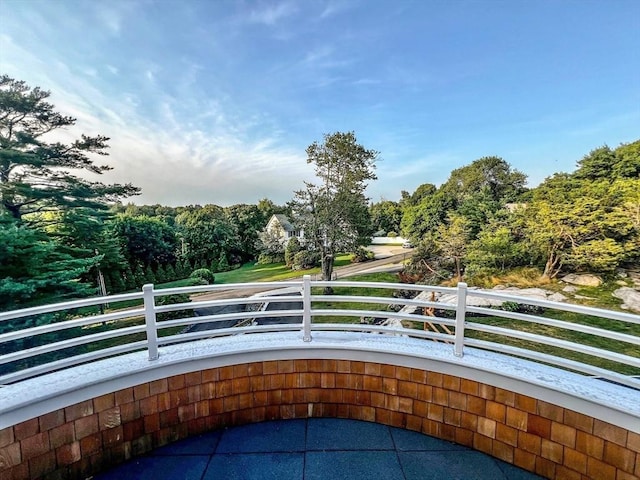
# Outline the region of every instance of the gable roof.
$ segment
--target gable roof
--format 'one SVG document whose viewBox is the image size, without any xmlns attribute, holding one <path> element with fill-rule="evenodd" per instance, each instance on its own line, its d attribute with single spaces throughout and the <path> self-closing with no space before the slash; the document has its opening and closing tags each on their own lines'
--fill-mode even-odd
<svg viewBox="0 0 640 480">
<path fill-rule="evenodd" d="M 287 216 L 283 214 L 274 214 L 273 217 L 277 217 L 276 218 L 284 230 L 288 232 L 290 231 L 294 231 L 295 229 L 293 225 L 290 222 Z"/>
</svg>

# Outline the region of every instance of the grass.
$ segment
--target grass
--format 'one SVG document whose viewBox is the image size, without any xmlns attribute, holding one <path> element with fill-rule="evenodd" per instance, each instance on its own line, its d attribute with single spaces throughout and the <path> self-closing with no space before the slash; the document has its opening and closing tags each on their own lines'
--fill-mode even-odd
<svg viewBox="0 0 640 480">
<path fill-rule="evenodd" d="M 499 317 L 478 316 L 470 317 L 468 321 L 496 326 L 568 341 L 630 356 L 640 358 L 640 349 L 635 345 L 576 331 Z M 640 375 L 640 369 L 582 353 L 520 339 L 467 330 L 466 335 L 470 337 L 522 348 L 573 360 L 628 375 Z M 640 337 L 640 325 L 558 310 L 544 310 L 539 316 L 590 326 Z M 489 288 L 498 284 L 517 286 L 521 288 L 543 287 L 555 291 L 561 291 L 564 285 L 556 281 L 545 281 L 541 283 L 539 273 L 534 269 L 523 269 L 498 277 L 490 278 L 482 287 Z M 580 298 L 575 302 L 589 306 L 621 311 L 620 302 L 610 294 L 621 286 L 612 281 L 604 283 L 601 287 L 579 287 L 577 294 L 588 298 Z M 386 305 L 354 302 L 314 302 L 313 308 L 328 309 L 332 308 L 343 309 L 387 311 Z M 336 287 L 333 292 L 340 295 L 389 296 L 389 289 L 363 289 L 355 287 Z M 397 282 L 397 276 L 387 273 L 356 276 L 348 279 L 358 281 Z M 360 320 L 354 317 L 338 316 L 329 316 L 316 319 L 318 323 L 356 323 Z M 423 324 L 418 322 L 405 322 L 406 328 L 423 329 Z"/>
<path fill-rule="evenodd" d="M 241 267 L 231 271 L 215 273 L 215 284 L 222 284 L 260 282 L 267 282 L 285 280 L 293 278 L 297 278 L 307 274 L 311 275 L 320 273 L 320 267 L 304 270 L 293 270 L 282 263 L 262 265 L 255 263 L 247 263 Z M 336 257 L 334 267 L 344 266 L 350 264 L 350 254 L 341 254 Z"/>
<path fill-rule="evenodd" d="M 358 302 L 339 302 L 313 302 L 312 308 L 317 309 L 333 309 L 370 310 L 384 312 L 388 311 L 386 304 L 378 304 Z M 357 296 L 373 296 L 388 297 L 392 292 L 387 288 L 338 287 L 333 287 L 334 295 Z M 378 272 L 353 276 L 346 279 L 350 281 L 373 282 L 398 283 L 398 275 L 391 273 Z M 318 323 L 359 323 L 359 318 L 348 316 L 325 316 L 319 317 L 313 320 Z M 317 288 L 311 293 L 316 294 L 322 294 L 322 288 Z"/>
<path fill-rule="evenodd" d="M 498 317 L 483 316 L 468 318 L 470 322 L 496 326 L 568 341 L 634 357 L 640 357 L 640 349 L 635 345 L 585 333 L 549 326 Z M 597 357 L 561 348 L 511 337 L 498 336 L 489 333 L 467 330 L 464 334 L 471 338 L 475 338 L 522 348 L 573 360 L 629 375 L 640 375 L 640 369 Z M 569 312 L 553 311 L 545 311 L 541 316 L 584 325 L 588 325 L 612 331 L 625 333 L 631 335 L 640 336 L 640 326 L 612 320 Z"/>
<path fill-rule="evenodd" d="M 466 283 L 470 286 L 482 288 L 490 289 L 498 285 L 510 286 L 522 288 L 533 288 L 538 287 L 543 288 L 547 288 L 552 281 L 547 279 L 542 279 L 540 270 L 536 268 L 527 267 L 513 269 L 500 274 L 496 273 L 481 273 L 465 278 Z M 447 286 L 455 286 L 455 284 Z"/>
</svg>

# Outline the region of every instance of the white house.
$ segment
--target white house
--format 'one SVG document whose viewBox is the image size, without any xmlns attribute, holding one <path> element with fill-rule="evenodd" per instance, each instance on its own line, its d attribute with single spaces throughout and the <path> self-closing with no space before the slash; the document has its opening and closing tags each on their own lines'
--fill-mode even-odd
<svg viewBox="0 0 640 480">
<path fill-rule="evenodd" d="M 302 244 L 304 241 L 304 231 L 301 229 L 296 229 L 289 220 L 287 216 L 283 214 L 274 214 L 269 220 L 265 228 L 268 233 L 274 235 L 279 236 L 284 246 L 293 237 L 297 237 Z"/>
</svg>

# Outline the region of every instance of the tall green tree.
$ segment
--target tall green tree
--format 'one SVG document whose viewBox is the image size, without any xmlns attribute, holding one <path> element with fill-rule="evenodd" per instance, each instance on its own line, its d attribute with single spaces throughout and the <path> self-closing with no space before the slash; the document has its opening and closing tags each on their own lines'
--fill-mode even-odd
<svg viewBox="0 0 640 480">
<path fill-rule="evenodd" d="M 98 263 L 101 257 L 97 255 L 87 258 L 75 258 L 64 250 L 59 243 L 40 231 L 14 222 L 0 221 L 0 310 L 5 310 L 35 305 L 48 301 L 61 301 L 65 299 L 82 297 L 96 292 L 90 284 L 78 280 Z"/>
<path fill-rule="evenodd" d="M 207 205 L 203 207 L 195 207 L 185 210 L 176 217 L 176 226 L 181 245 L 181 255 L 189 261 L 194 268 L 207 268 L 214 262 L 219 262 L 223 254 L 226 261 L 230 258 L 235 259 L 241 251 L 241 242 L 237 227 L 230 219 L 223 208 L 216 205 Z"/>
<path fill-rule="evenodd" d="M 238 239 L 239 254 L 244 262 L 257 256 L 259 241 L 259 232 L 263 230 L 269 219 L 262 210 L 255 205 L 243 204 L 228 206 L 224 210 L 230 223 L 236 227 Z"/>
<path fill-rule="evenodd" d="M 158 218 L 143 216 L 132 216 L 125 214 L 118 214 L 110 223 L 110 233 L 119 243 L 123 254 L 133 270 L 138 265 L 146 266 L 173 263 L 176 258 L 176 252 L 178 248 L 178 242 L 174 229 Z"/>
<path fill-rule="evenodd" d="M 548 179 L 533 192 L 532 200 L 520 214 L 525 227 L 525 236 L 531 252 L 538 257 L 544 267 L 543 276 L 553 278 L 565 267 L 577 270 L 611 271 L 626 259 L 629 254 L 625 246 L 629 242 L 633 242 L 637 235 L 632 215 L 628 214 L 625 207 L 629 201 L 622 184 L 624 180 L 611 182 L 607 179 L 596 180 L 580 178 L 566 174 L 557 174 Z M 640 180 L 627 180 L 635 185 L 635 190 L 640 189 Z"/>
<path fill-rule="evenodd" d="M 372 233 L 367 199 L 365 192 L 368 181 L 376 179 L 375 170 L 375 162 L 378 156 L 378 151 L 367 149 L 358 143 L 354 132 L 337 133 L 326 134 L 322 143 L 314 142 L 306 149 L 307 163 L 315 165 L 315 173 L 319 180 L 319 184 L 305 183 L 305 189 L 296 192 L 292 204 L 295 215 L 294 223 L 304 229 L 306 241 L 321 254 L 322 275 L 324 280 L 331 280 L 336 252 L 354 252 L 358 246 L 368 244 Z"/>
<path fill-rule="evenodd" d="M 492 272 L 504 272 L 506 269 L 521 265 L 525 257 L 524 244 L 518 241 L 517 230 L 510 223 L 508 218 L 499 220 L 494 219 L 481 230 L 475 239 L 468 246 L 465 260 L 467 265 L 466 272 L 475 273 L 483 271 Z"/>
<path fill-rule="evenodd" d="M 415 243 L 419 243 L 425 239 L 446 221 L 447 214 L 454 209 L 454 200 L 442 190 L 438 190 L 431 195 L 422 196 L 419 202 L 414 205 L 410 204 L 404 208 L 403 215 L 401 222 L 401 231 L 404 236 L 412 239 Z"/>
<path fill-rule="evenodd" d="M 94 174 L 101 174 L 111 168 L 105 165 L 96 165 L 91 157 L 95 155 L 106 155 L 108 137 L 83 135 L 78 139 L 68 144 L 47 141 L 51 132 L 73 126 L 77 120 L 54 111 L 54 106 L 46 101 L 50 93 L 37 87 L 31 88 L 24 82 L 2 75 L 0 79 L 0 204 L 15 220 L 21 220 L 27 214 L 45 211 L 55 211 L 77 207 L 106 208 L 109 203 L 123 197 L 138 194 L 139 189 L 130 185 L 107 185 L 82 178 L 76 174 L 82 170 Z"/>
<path fill-rule="evenodd" d="M 417 243 L 436 231 L 439 226 L 445 224 L 449 215 L 453 213 L 466 217 L 470 237 L 474 238 L 480 231 L 505 204 L 518 201 L 525 192 L 526 175 L 512 168 L 506 161 L 499 157 L 492 156 L 479 158 L 470 164 L 452 171 L 447 181 L 436 190 L 431 184 L 422 184 L 414 194 L 405 198 L 403 203 L 404 209 L 401 225 L 403 234 L 409 237 Z"/>
<path fill-rule="evenodd" d="M 467 220 L 460 215 L 450 215 L 446 223 L 439 226 L 436 232 L 435 242 L 442 258 L 452 262 L 454 266 L 455 276 L 458 281 L 462 281 L 463 261 L 466 255 L 469 238 L 469 228 Z"/>
<path fill-rule="evenodd" d="M 613 150 L 606 145 L 593 150 L 578 162 L 578 168 L 574 174 L 576 178 L 593 180 L 602 179 L 606 179 L 613 180 L 619 178 L 640 178 L 640 140 L 628 144 L 624 144 Z"/>
<path fill-rule="evenodd" d="M 75 258 L 90 258 L 98 254 L 100 260 L 87 273 L 83 275 L 82 280 L 99 286 L 103 280 L 110 285 L 111 276 L 104 274 L 108 272 L 116 272 L 121 273 L 126 265 L 126 261 L 121 251 L 118 239 L 113 236 L 108 223 L 112 215 L 108 212 L 86 208 L 76 208 L 59 212 L 48 212 L 38 217 L 46 217 L 29 223 L 43 225 L 43 230 L 51 237 L 59 242 L 62 250 Z M 108 287 L 107 292 L 113 293 Z"/>
<path fill-rule="evenodd" d="M 369 210 L 373 229 L 375 232 L 382 231 L 385 235 L 390 232 L 399 233 L 402 216 L 402 208 L 399 203 L 388 200 L 380 200 L 382 201 L 370 205 Z"/>
</svg>

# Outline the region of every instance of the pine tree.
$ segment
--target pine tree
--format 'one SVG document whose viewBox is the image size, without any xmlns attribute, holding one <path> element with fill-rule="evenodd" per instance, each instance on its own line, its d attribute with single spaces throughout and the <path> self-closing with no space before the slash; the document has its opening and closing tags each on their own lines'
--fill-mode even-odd
<svg viewBox="0 0 640 480">
<path fill-rule="evenodd" d="M 156 267 L 155 274 L 156 282 L 159 283 L 164 283 L 171 280 L 168 280 L 167 277 L 166 270 L 161 263 Z"/>
<path fill-rule="evenodd" d="M 112 271 L 107 276 L 110 280 L 111 285 L 111 289 L 110 293 L 114 294 L 122 292 L 126 290 L 126 286 L 122 276 L 122 272 L 118 271 Z"/>
<path fill-rule="evenodd" d="M 176 272 L 173 265 L 171 264 L 167 264 L 166 269 L 165 268 L 166 273 L 165 277 L 167 282 L 170 282 L 178 279 Z"/>
<path fill-rule="evenodd" d="M 227 271 L 231 268 L 230 267 L 227 258 L 226 251 L 222 250 L 219 257 L 218 264 L 218 271 L 222 272 Z"/>
<path fill-rule="evenodd" d="M 144 270 L 144 283 L 153 283 L 153 284 L 157 283 L 157 281 L 155 275 L 151 266 L 147 265 Z"/>
<path fill-rule="evenodd" d="M 99 175 L 111 169 L 107 166 L 94 164 L 89 155 L 106 155 L 108 137 L 101 136 L 91 137 L 85 135 L 69 144 L 57 142 L 48 143 L 45 138 L 53 131 L 73 126 L 77 120 L 54 111 L 54 106 L 46 101 L 50 93 L 37 87 L 31 88 L 24 82 L 2 75 L 0 79 L 0 203 L 14 219 L 19 221 L 28 213 L 65 210 L 78 207 L 107 208 L 109 203 L 122 197 L 139 194 L 139 189 L 130 185 L 107 185 L 97 182 L 91 182 L 73 174 L 73 170 L 85 170 Z"/>
</svg>

